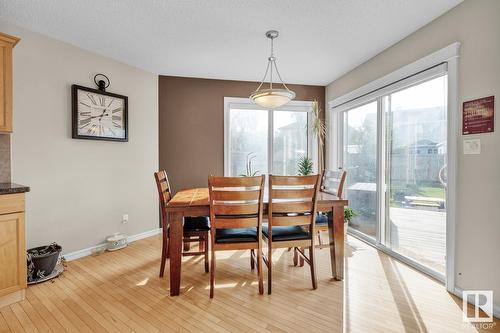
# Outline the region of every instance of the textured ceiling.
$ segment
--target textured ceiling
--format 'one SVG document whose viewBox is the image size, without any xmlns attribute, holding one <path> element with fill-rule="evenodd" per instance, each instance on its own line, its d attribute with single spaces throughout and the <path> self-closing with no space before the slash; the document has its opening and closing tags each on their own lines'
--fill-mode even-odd
<svg viewBox="0 0 500 333">
<path fill-rule="evenodd" d="M 280 35 L 275 44 L 278 67 L 285 81 L 292 83 L 325 85 L 367 60 L 460 3 L 460 0 L 216 0 L 25 0 L 0 0 L 0 20 L 32 30 L 158 74 L 210 78 L 259 81 L 264 73 L 270 44 L 263 34 L 270 28 L 280 30 Z"/>
</svg>

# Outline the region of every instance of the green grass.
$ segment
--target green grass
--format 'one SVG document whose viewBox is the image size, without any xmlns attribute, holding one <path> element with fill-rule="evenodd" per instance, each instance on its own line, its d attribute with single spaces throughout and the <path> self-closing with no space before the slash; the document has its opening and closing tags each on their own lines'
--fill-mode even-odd
<svg viewBox="0 0 500 333">
<path fill-rule="evenodd" d="M 445 192 L 444 188 L 440 187 L 418 187 L 417 192 L 418 196 L 429 197 L 445 199 Z"/>
<path fill-rule="evenodd" d="M 392 183 L 392 192 L 390 202 L 391 207 L 403 207 L 404 196 L 430 197 L 435 198 L 445 199 L 445 189 L 437 184 L 430 184 L 410 185 L 403 183 Z"/>
</svg>

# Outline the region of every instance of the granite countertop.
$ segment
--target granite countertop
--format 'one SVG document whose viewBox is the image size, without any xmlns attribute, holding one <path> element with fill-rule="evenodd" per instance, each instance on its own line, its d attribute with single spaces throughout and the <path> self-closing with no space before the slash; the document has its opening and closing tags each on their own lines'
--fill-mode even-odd
<svg viewBox="0 0 500 333">
<path fill-rule="evenodd" d="M 30 188 L 27 186 L 17 184 L 13 183 L 0 183 L 0 195 L 5 194 L 9 194 L 20 193 L 29 192 Z"/>
</svg>

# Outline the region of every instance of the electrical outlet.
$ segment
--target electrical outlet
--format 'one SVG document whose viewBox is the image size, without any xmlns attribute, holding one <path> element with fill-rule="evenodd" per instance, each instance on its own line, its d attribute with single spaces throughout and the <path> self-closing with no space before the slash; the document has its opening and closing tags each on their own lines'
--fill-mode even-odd
<svg viewBox="0 0 500 333">
<path fill-rule="evenodd" d="M 124 214 L 122 217 L 122 223 L 126 224 L 127 223 L 128 223 L 129 216 L 127 215 L 129 214 Z"/>
</svg>

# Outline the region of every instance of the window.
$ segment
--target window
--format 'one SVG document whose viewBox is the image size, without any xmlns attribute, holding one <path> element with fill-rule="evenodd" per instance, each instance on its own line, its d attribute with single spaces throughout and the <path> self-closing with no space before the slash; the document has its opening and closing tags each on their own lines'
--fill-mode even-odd
<svg viewBox="0 0 500 333">
<path fill-rule="evenodd" d="M 308 149 L 308 116 L 307 112 L 293 111 L 273 111 L 273 160 L 272 173 L 278 175 L 296 175 L 298 172 L 297 164 L 302 156 L 309 156 Z"/>
<path fill-rule="evenodd" d="M 229 127 L 231 135 L 229 137 L 229 175 L 233 176 L 246 175 L 253 175 L 256 173 L 268 174 L 268 112 L 264 110 L 240 109 L 230 109 L 229 122 Z"/>
<path fill-rule="evenodd" d="M 310 119 L 311 102 L 294 101 L 276 110 L 267 110 L 262 108 L 245 98 L 225 98 L 224 173 L 227 176 L 256 175 L 266 174 L 287 175 L 297 175 L 297 166 L 299 159 L 303 156 L 308 156 L 314 160 L 315 153 L 311 138 Z"/>
</svg>

